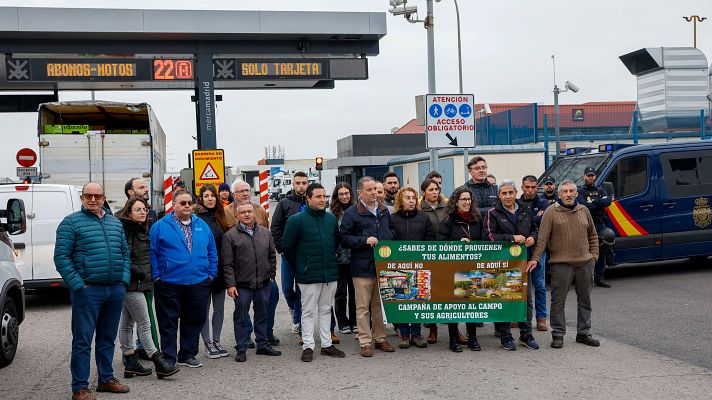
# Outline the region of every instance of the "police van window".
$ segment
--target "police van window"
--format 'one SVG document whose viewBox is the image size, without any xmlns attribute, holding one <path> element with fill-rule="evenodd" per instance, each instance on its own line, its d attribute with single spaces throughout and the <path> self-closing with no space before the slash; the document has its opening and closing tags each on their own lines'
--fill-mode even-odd
<svg viewBox="0 0 712 400">
<path fill-rule="evenodd" d="M 697 151 L 699 152 L 668 153 L 663 156 L 663 166 L 667 188 L 669 193 L 674 196 L 686 196 L 707 195 L 712 192 L 712 152 L 708 151 Z"/>
<path fill-rule="evenodd" d="M 637 156 L 623 159 L 618 162 L 609 173 L 604 181 L 612 183 L 614 188 L 614 194 L 616 198 L 622 198 L 642 193 L 646 190 L 648 182 L 648 161 L 646 156 Z"/>
</svg>

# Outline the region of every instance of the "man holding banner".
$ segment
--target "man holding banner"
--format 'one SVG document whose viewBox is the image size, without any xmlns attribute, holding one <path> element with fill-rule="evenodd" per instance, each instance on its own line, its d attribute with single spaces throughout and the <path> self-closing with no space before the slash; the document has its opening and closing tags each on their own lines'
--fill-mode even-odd
<svg viewBox="0 0 712 400">
<path fill-rule="evenodd" d="M 532 257 L 527 266 L 528 272 L 536 268 L 543 252 L 548 248 L 549 257 L 548 262 L 551 269 L 551 307 L 550 320 L 552 331 L 551 348 L 563 348 L 563 338 L 566 332 L 565 309 L 565 302 L 571 284 L 575 283 L 578 307 L 576 342 L 595 347 L 601 343 L 591 336 L 591 296 L 594 265 L 599 256 L 598 237 L 594 222 L 588 209 L 577 202 L 577 188 L 574 182 L 566 180 L 559 185 L 557 202 L 545 210 L 539 230 L 538 240 Z"/>
<path fill-rule="evenodd" d="M 377 200 L 376 181 L 367 175 L 358 180 L 357 187 L 359 199 L 357 203 L 345 211 L 340 228 L 343 246 L 351 249 L 351 256 L 350 267 L 355 290 L 355 295 L 358 333 L 357 337 L 360 343 L 362 357 L 372 357 L 373 353 L 371 344 L 374 339 L 376 349 L 386 352 L 392 352 L 396 350 L 386 339 L 386 334 L 381 307 L 381 301 L 376 271 L 373 247 L 383 240 L 391 240 L 395 237 L 389 226 L 390 222 L 390 214 L 385 206 L 379 205 Z"/>
<path fill-rule="evenodd" d="M 512 242 L 518 244 L 524 244 L 527 248 L 527 254 L 531 255 L 531 249 L 537 239 L 537 231 L 533 216 L 529 207 L 517 201 L 517 192 L 515 182 L 505 178 L 498 184 L 498 200 L 494 207 L 487 212 L 484 225 L 484 236 L 486 240 Z M 519 340 L 527 347 L 533 349 L 539 349 L 539 345 L 532 335 L 532 323 L 534 288 L 533 281 L 529 272 L 527 290 L 527 309 L 525 322 L 519 322 L 520 336 Z M 516 345 L 512 337 L 510 322 L 495 322 L 495 328 L 501 338 L 501 345 L 504 349 L 512 351 L 516 350 Z"/>
</svg>

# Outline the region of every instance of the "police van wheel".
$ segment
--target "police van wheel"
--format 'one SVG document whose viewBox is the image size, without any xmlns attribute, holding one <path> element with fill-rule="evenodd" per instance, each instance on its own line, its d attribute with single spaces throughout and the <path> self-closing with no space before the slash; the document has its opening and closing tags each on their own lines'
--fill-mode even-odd
<svg viewBox="0 0 712 400">
<path fill-rule="evenodd" d="M 702 264 L 703 265 L 709 262 L 710 260 L 711 259 L 707 256 L 696 256 L 694 257 L 690 257 L 690 260 L 693 264 L 698 265 Z"/>
<path fill-rule="evenodd" d="M 14 358 L 17 349 L 19 336 L 19 326 L 17 309 L 12 298 L 7 297 L 0 316 L 0 368 L 4 367 L 10 364 Z"/>
</svg>

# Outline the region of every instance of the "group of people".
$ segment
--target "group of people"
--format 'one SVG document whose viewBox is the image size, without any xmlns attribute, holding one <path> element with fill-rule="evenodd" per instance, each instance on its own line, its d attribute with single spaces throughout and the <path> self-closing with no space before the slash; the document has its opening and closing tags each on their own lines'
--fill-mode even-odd
<svg viewBox="0 0 712 400">
<path fill-rule="evenodd" d="M 534 316 L 537 330 L 548 331 L 544 263 L 551 272 L 551 347 L 561 348 L 566 330 L 564 307 L 569 286 L 575 282 L 578 305 L 577 342 L 596 347 L 600 343 L 591 336 L 591 289 L 593 282 L 609 288 L 598 268 L 600 213 L 611 200 L 602 189 L 579 188 L 571 181 L 562 181 L 556 188 L 552 177 L 543 178 L 544 195 L 538 196 L 536 176 L 523 177 L 519 198 L 517 183 L 506 178 L 495 185 L 484 158 L 476 156 L 467 164 L 471 179 L 453 191 L 448 200 L 442 193 L 442 176 L 435 171 L 428 174 L 418 189 L 401 186 L 396 173 L 385 173 L 381 183 L 366 175 L 357 181 L 356 194 L 348 183 L 337 183 L 328 204 L 326 189 L 319 183 L 309 184 L 307 174 L 298 171 L 293 178 L 293 190 L 277 204 L 270 223 L 266 210 L 251 201 L 251 186 L 240 179 L 231 185 L 203 185 L 195 196 L 180 188 L 173 193 L 173 210 L 159 219 L 148 203 L 149 189 L 141 177 L 126 182 L 126 205 L 114 216 L 104 206 L 104 188 L 98 183 L 87 183 L 81 191 L 82 210 L 66 217 L 58 227 L 54 261 L 72 295 L 72 390 L 74 399 L 95 399 L 88 386 L 91 343 L 94 335 L 99 382 L 96 391 L 125 393 L 130 389 L 114 377 L 112 366 L 114 343 L 118 331 L 126 378 L 153 374 L 153 370 L 142 365 L 140 359 L 152 360 L 158 379 L 178 373 L 179 366 L 202 367 L 197 357 L 202 337 L 207 358 L 220 358 L 229 355 L 221 343 L 226 295 L 234 300 L 235 361 L 246 362 L 248 348 L 256 348 L 256 355 L 279 356 L 279 339 L 274 334 L 275 311 L 280 297 L 276 280 L 277 254 L 281 256 L 281 289 L 291 315 L 291 331 L 300 335 L 301 361 L 311 362 L 316 354 L 315 327 L 318 323 L 320 356 L 345 357 L 335 333 L 356 334 L 362 357 L 372 357 L 375 350 L 395 352 L 387 338 L 372 247 L 384 240 L 505 241 L 527 246 L 528 297 L 526 321 L 494 323 L 502 348 L 516 350 L 511 328 L 519 327 L 519 342 L 530 349 L 540 348 L 532 333 Z M 428 339 L 423 338 L 421 324 L 395 324 L 400 348 L 425 347 L 438 341 L 438 324 L 430 324 Z M 457 324 L 448 324 L 449 348 L 455 352 L 482 350 L 477 339 L 477 322 L 465 323 L 466 335 L 461 334 Z"/>
</svg>

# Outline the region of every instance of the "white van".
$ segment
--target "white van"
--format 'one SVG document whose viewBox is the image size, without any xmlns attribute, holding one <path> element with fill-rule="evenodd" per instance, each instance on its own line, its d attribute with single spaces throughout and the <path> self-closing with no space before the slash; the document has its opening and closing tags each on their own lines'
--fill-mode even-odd
<svg viewBox="0 0 712 400">
<path fill-rule="evenodd" d="M 81 187 L 69 185 L 53 184 L 2 184 L 0 188 L 0 205 L 5 203 L 13 197 L 24 201 L 27 223 L 26 232 L 14 236 L 13 241 L 16 265 L 22 276 L 25 288 L 30 289 L 37 289 L 64 286 L 63 280 L 56 269 L 53 260 L 56 235 L 56 229 L 65 216 L 81 209 Z"/>
<path fill-rule="evenodd" d="M 13 245 L 9 235 L 17 235 L 25 232 L 26 226 L 26 217 L 23 202 L 14 198 L 8 200 L 5 208 L 0 210 L 0 261 L 0 368 L 5 367 L 11 363 L 15 356 L 18 345 L 20 333 L 19 327 L 25 317 L 24 289 L 21 275 L 16 267 L 13 252 Z"/>
</svg>

